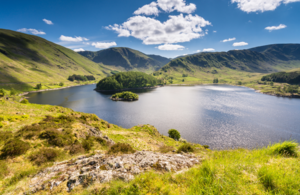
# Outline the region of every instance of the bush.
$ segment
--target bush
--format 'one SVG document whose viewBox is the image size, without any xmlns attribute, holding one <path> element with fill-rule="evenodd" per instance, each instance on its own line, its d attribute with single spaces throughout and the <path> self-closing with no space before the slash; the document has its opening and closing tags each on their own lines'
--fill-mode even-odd
<svg viewBox="0 0 300 195">
<path fill-rule="evenodd" d="M 42 84 L 40 83 L 41 84 L 37 84 L 35 88 L 36 89 L 42 89 Z"/>
<path fill-rule="evenodd" d="M 5 158 L 9 156 L 13 157 L 16 156 L 21 155 L 27 152 L 30 148 L 30 147 L 29 143 L 23 141 L 18 139 L 11 139 L 7 141 L 4 146 L 1 150 L 2 154 L 1 155 L 2 158 Z"/>
<path fill-rule="evenodd" d="M 238 80 L 237 85 L 242 85 L 242 83 L 243 82 L 239 81 Z"/>
<path fill-rule="evenodd" d="M 4 127 L 3 126 L 2 122 L 0 122 L 0 128 Z"/>
<path fill-rule="evenodd" d="M 112 146 L 110 148 L 108 152 L 108 154 L 116 154 L 121 153 L 125 154 L 134 153 L 135 151 L 129 144 L 125 143 L 117 143 Z"/>
<path fill-rule="evenodd" d="M 61 82 L 60 81 L 59 86 L 64 86 L 64 84 L 65 83 Z"/>
<path fill-rule="evenodd" d="M 83 153 L 84 151 L 84 149 L 80 143 L 76 140 L 74 144 L 71 145 L 69 149 L 69 153 L 72 155 L 80 153 Z"/>
<path fill-rule="evenodd" d="M 125 92 L 117 93 L 111 96 L 113 98 L 124 98 L 126 100 L 131 100 L 129 99 L 134 100 L 138 100 L 139 98 L 140 97 L 136 94 L 132 92 L 128 91 L 123 91 Z"/>
<path fill-rule="evenodd" d="M 203 145 L 204 148 L 207 149 L 210 147 L 207 145 Z"/>
<path fill-rule="evenodd" d="M 162 153 L 166 153 L 170 152 L 174 150 L 174 147 L 170 146 L 164 146 L 166 145 L 162 146 L 159 148 L 159 151 Z"/>
<path fill-rule="evenodd" d="M 105 146 L 107 146 L 107 141 L 104 139 L 100 137 L 95 137 L 95 141 L 97 141 L 100 145 Z"/>
<path fill-rule="evenodd" d="M 183 152 L 187 153 L 190 152 L 194 152 L 194 149 L 191 144 L 186 143 L 186 144 L 183 145 L 178 148 L 177 153 Z"/>
<path fill-rule="evenodd" d="M 88 136 L 87 138 L 82 141 L 82 146 L 86 151 L 90 151 L 93 146 L 94 146 L 93 139 L 92 137 Z"/>
<path fill-rule="evenodd" d="M 73 135 L 69 134 L 70 133 L 64 134 L 59 131 L 55 129 L 48 129 L 44 131 L 39 135 L 39 138 L 44 139 L 46 139 L 50 145 L 62 147 L 64 146 L 71 145 L 73 141 L 72 136 Z"/>
<path fill-rule="evenodd" d="M 29 104 L 29 101 L 27 99 L 23 99 L 20 103 L 25 104 Z"/>
<path fill-rule="evenodd" d="M 275 144 L 271 146 L 269 146 L 269 148 L 272 153 L 273 154 L 278 155 L 293 156 L 297 156 L 297 149 L 298 143 L 297 143 L 293 141 L 283 141 L 285 142 Z"/>
<path fill-rule="evenodd" d="M 181 136 L 179 132 L 178 131 L 174 129 L 170 129 L 168 132 L 170 138 L 172 138 L 177 141 L 178 140 L 179 140 Z"/>
<path fill-rule="evenodd" d="M 57 150 L 50 148 L 42 148 L 37 152 L 35 153 L 30 155 L 29 157 L 30 161 L 32 161 L 36 164 L 40 166 L 42 164 L 48 162 L 53 161 L 58 157 L 59 153 Z"/>
</svg>

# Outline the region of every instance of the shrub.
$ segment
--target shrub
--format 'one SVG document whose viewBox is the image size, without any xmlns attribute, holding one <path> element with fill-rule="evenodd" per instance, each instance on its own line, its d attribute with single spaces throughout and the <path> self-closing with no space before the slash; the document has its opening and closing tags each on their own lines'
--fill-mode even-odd
<svg viewBox="0 0 300 195">
<path fill-rule="evenodd" d="M 107 146 L 107 141 L 104 139 L 100 137 L 95 137 L 95 141 L 97 141 L 100 145 L 105 146 Z"/>
<path fill-rule="evenodd" d="M 271 146 L 269 146 L 269 148 L 272 153 L 273 154 L 278 155 L 293 156 L 297 156 L 297 149 L 298 143 L 297 143 L 293 141 L 283 141 L 285 142 L 275 144 Z"/>
<path fill-rule="evenodd" d="M 7 141 L 4 146 L 1 150 L 2 154 L 1 155 L 2 158 L 5 158 L 9 156 L 13 157 L 16 156 L 21 155 L 27 152 L 30 148 L 30 147 L 29 143 L 23 141 L 18 139 L 11 139 Z"/>
<path fill-rule="evenodd" d="M 0 128 L 4 127 L 3 126 L 2 122 L 0 122 Z"/>
<path fill-rule="evenodd" d="M 60 81 L 59 86 L 64 86 L 64 84 L 65 83 L 61 82 Z"/>
<path fill-rule="evenodd" d="M 204 148 L 207 149 L 210 147 L 207 145 L 203 145 Z"/>
<path fill-rule="evenodd" d="M 174 150 L 174 147 L 170 146 L 164 146 L 166 145 L 162 146 L 159 148 L 159 151 L 162 153 L 166 153 L 170 152 Z"/>
<path fill-rule="evenodd" d="M 44 131 L 39 135 L 39 138 L 44 139 L 46 139 L 50 145 L 62 147 L 67 145 L 71 145 L 73 141 L 72 139 L 72 135 L 67 133 L 68 134 L 63 134 L 59 131 L 55 129 L 48 129 Z"/>
<path fill-rule="evenodd" d="M 183 152 L 187 153 L 190 152 L 194 152 L 194 149 L 191 144 L 185 143 L 187 144 L 184 144 L 178 148 L 177 153 Z"/>
<path fill-rule="evenodd" d="M 243 82 L 239 81 L 238 80 L 237 85 L 242 85 L 242 83 Z"/>
<path fill-rule="evenodd" d="M 92 137 L 88 136 L 87 138 L 82 141 L 82 146 L 86 151 L 90 151 L 93 146 L 94 146 L 93 139 Z"/>
<path fill-rule="evenodd" d="M 7 140 L 13 137 L 13 136 L 12 132 L 11 132 L 4 131 L 0 132 L 0 142 L 3 141 Z M 1 125 L 1 121 L 0 123 Z"/>
<path fill-rule="evenodd" d="M 181 136 L 179 132 L 178 131 L 174 129 L 170 129 L 168 132 L 170 138 L 173 138 L 175 140 L 179 140 Z"/>
<path fill-rule="evenodd" d="M 1 161 L 0 159 L 0 179 L 2 179 L 9 173 L 8 168 L 8 167 L 5 161 Z"/>
<path fill-rule="evenodd" d="M 25 104 L 29 104 L 29 101 L 27 99 L 23 99 L 20 103 Z"/>
<path fill-rule="evenodd" d="M 76 140 L 75 143 L 70 146 L 69 151 L 71 155 L 78 154 L 79 153 L 83 153 L 84 151 L 84 149 L 80 143 Z"/>
<path fill-rule="evenodd" d="M 129 144 L 125 143 L 117 143 L 113 145 L 112 145 L 109 150 L 108 153 L 109 154 L 114 154 L 121 153 L 125 154 L 134 153 L 135 151 Z"/>
<path fill-rule="evenodd" d="M 58 157 L 59 153 L 57 150 L 50 148 L 42 148 L 37 152 L 35 153 L 30 155 L 29 157 L 30 161 L 32 161 L 36 164 L 40 166 L 42 164 L 48 162 L 53 161 Z"/>
<path fill-rule="evenodd" d="M 41 84 L 37 84 L 35 88 L 36 89 L 42 89 L 42 84 L 40 83 Z"/>
</svg>

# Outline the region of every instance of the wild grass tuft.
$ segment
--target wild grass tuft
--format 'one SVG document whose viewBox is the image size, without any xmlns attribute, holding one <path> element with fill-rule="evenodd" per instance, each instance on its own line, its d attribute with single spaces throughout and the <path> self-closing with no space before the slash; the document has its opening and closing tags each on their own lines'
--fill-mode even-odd
<svg viewBox="0 0 300 195">
<path fill-rule="evenodd" d="M 178 148 L 177 153 L 184 152 L 185 153 L 194 152 L 194 149 L 192 145 L 188 143 L 186 143 L 184 144 Z"/>
<path fill-rule="evenodd" d="M 112 145 L 109 150 L 108 153 L 109 154 L 116 154 L 120 153 L 125 154 L 134 153 L 135 151 L 129 144 L 123 143 L 117 143 L 113 145 Z"/>
<path fill-rule="evenodd" d="M 34 162 L 35 164 L 39 166 L 47 162 L 51 162 L 56 160 L 55 159 L 59 156 L 59 151 L 55 149 L 51 148 L 41 148 L 36 152 L 30 155 L 29 157 L 30 161 Z"/>
<path fill-rule="evenodd" d="M 294 141 L 285 141 L 283 142 L 274 144 L 274 145 L 269 146 L 269 148 L 272 154 L 278 155 L 291 156 L 297 156 L 297 151 L 298 143 Z"/>
</svg>

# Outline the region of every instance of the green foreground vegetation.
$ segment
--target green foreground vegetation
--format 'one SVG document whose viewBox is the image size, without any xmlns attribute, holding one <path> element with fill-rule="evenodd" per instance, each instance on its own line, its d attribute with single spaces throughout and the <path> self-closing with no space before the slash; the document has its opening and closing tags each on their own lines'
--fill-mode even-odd
<svg viewBox="0 0 300 195">
<path fill-rule="evenodd" d="M 187 152 L 192 153 L 202 159 L 200 164 L 181 173 L 164 172 L 153 170 L 137 176 L 130 182 L 115 180 L 109 183 L 92 183 L 87 186 L 78 186 L 70 193 L 65 191 L 64 183 L 62 188 L 56 188 L 52 191 L 41 191 L 36 194 L 174 194 L 298 194 L 300 189 L 300 153 L 298 143 L 291 141 L 287 141 L 269 146 L 265 148 L 251 149 L 234 149 L 217 151 L 206 149 L 208 147 L 190 143 L 180 137 L 180 133 L 173 129 L 169 131 L 170 137 L 161 135 L 152 125 L 141 125 L 126 129 L 100 119 L 95 115 L 76 112 L 70 109 L 57 106 L 31 104 L 27 102 L 20 103 L 12 99 L 8 100 L 0 100 L 0 194 L 21 194 L 28 190 L 28 183 L 31 177 L 39 171 L 50 166 L 55 162 L 71 159 L 83 154 L 90 155 L 101 152 L 110 155 L 118 155 L 122 153 L 130 153 L 141 150 L 146 150 L 166 153 L 181 152 Z M 94 127 L 117 143 L 114 147 L 109 147 L 104 140 L 87 135 L 89 127 Z"/>
<path fill-rule="evenodd" d="M 134 88 L 151 87 L 156 86 L 158 82 L 158 80 L 154 77 L 145 73 L 139 72 L 133 72 L 129 71 L 131 72 L 124 72 L 118 73 L 100 80 L 97 84 L 96 90 L 118 90 Z"/>
<path fill-rule="evenodd" d="M 128 91 L 124 91 L 124 92 L 117 93 L 112 95 L 111 98 L 113 99 L 115 99 L 119 100 L 117 99 L 121 98 L 125 100 L 138 100 L 139 98 L 140 97 L 136 94 L 132 92 Z"/>
</svg>

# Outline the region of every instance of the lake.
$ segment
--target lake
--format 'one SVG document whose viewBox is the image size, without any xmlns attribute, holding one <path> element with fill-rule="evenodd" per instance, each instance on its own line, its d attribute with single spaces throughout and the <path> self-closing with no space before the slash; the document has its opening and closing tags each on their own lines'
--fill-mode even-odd
<svg viewBox="0 0 300 195">
<path fill-rule="evenodd" d="M 112 94 L 104 94 L 94 91 L 95 85 L 86 85 L 66 89 L 28 94 L 30 103 L 57 105 L 70 108 L 76 111 L 92 113 L 109 122 L 120 126 L 126 128 L 141 124 L 150 124 L 156 127 L 161 134 L 168 135 L 168 129 L 177 129 L 181 134 L 181 136 L 191 142 L 208 145 L 213 149 L 223 149 L 243 147 L 246 148 L 252 148 L 266 146 L 270 143 L 291 139 L 300 141 L 300 99 L 282 98 L 257 93 L 252 89 L 241 87 L 226 85 L 175 86 L 169 86 L 148 90 L 133 91 L 139 95 L 139 101 L 129 102 L 120 101 L 116 102 L 109 99 Z"/>
</svg>

